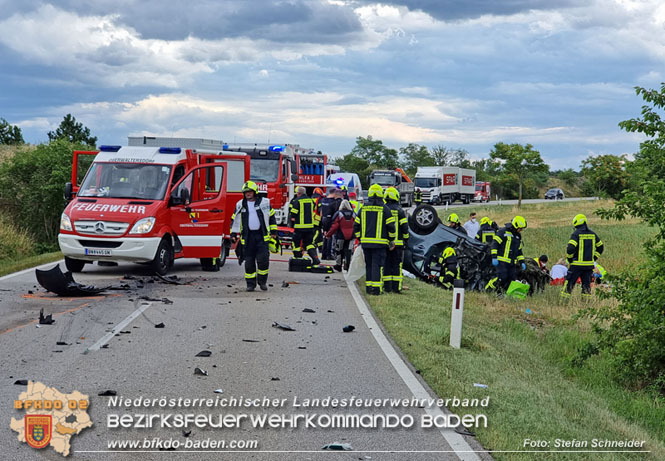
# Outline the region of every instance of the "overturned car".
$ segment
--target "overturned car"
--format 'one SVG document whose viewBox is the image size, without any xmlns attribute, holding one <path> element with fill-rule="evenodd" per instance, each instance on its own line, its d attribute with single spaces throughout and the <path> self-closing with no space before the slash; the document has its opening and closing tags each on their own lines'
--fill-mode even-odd
<svg viewBox="0 0 665 461">
<path fill-rule="evenodd" d="M 467 289 L 483 291 L 490 280 L 496 276 L 496 272 L 492 262 L 489 245 L 484 244 L 474 238 L 447 226 L 442 223 L 434 207 L 427 205 L 419 205 L 408 218 L 410 238 L 405 249 L 403 266 L 405 270 L 428 282 L 434 282 L 440 273 L 441 268 L 438 262 L 438 258 L 446 247 L 453 247 L 456 253 L 460 270 L 460 278 L 464 280 Z M 527 270 L 519 273 L 517 278 L 524 281 L 530 285 L 530 295 L 534 290 L 542 290 L 549 282 L 550 278 L 548 274 L 531 264 L 527 264 Z"/>
</svg>

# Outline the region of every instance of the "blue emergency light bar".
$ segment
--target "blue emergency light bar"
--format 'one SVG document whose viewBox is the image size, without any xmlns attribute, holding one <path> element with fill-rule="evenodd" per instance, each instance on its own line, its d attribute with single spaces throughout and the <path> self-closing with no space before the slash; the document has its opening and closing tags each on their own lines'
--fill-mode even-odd
<svg viewBox="0 0 665 461">
<path fill-rule="evenodd" d="M 179 147 L 160 147 L 159 149 L 159 153 L 168 154 L 180 154 L 181 152 L 181 148 Z"/>
<path fill-rule="evenodd" d="M 270 152 L 283 152 L 285 148 L 284 146 L 278 145 L 273 145 L 268 148 Z"/>
<path fill-rule="evenodd" d="M 122 146 L 116 145 L 103 145 L 98 149 L 103 152 L 117 152 L 121 147 Z"/>
</svg>

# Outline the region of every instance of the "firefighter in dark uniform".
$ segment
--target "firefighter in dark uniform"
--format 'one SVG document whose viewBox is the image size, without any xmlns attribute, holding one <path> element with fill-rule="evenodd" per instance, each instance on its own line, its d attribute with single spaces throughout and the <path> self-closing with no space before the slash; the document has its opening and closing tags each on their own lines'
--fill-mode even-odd
<svg viewBox="0 0 665 461">
<path fill-rule="evenodd" d="M 275 216 L 275 211 L 271 208 L 269 199 L 259 196 L 257 184 L 249 180 L 242 187 L 244 198 L 237 202 L 232 218 L 231 235 L 232 242 L 236 242 L 239 237 L 245 264 L 245 278 L 247 285 L 247 291 L 255 291 L 257 282 L 262 291 L 268 290 L 267 281 L 269 270 L 269 243 L 275 241 L 277 233 L 277 228 Z"/>
<path fill-rule="evenodd" d="M 510 284 L 516 277 L 519 266 L 522 270 L 526 270 L 522 248 L 521 233 L 527 226 L 526 220 L 520 216 L 515 216 L 511 222 L 507 223 L 505 227 L 496 232 L 491 247 L 492 264 L 496 267 L 497 276 L 489 281 L 486 288 L 493 288 L 500 292 L 505 292 L 508 288 Z"/>
<path fill-rule="evenodd" d="M 452 213 L 447 217 L 448 226 L 458 231 L 467 235 L 467 231 L 466 230 L 462 225 L 457 214 L 456 213 Z"/>
<path fill-rule="evenodd" d="M 495 235 L 498 227 L 495 222 L 494 222 L 487 217 L 483 217 L 480 222 L 481 226 L 475 238 L 485 244 L 490 245 L 492 244 L 494 235 Z"/>
<path fill-rule="evenodd" d="M 383 190 L 379 184 L 373 184 L 368 190 L 368 202 L 364 204 L 354 222 L 354 234 L 359 240 L 363 251 L 366 268 L 366 290 L 368 294 L 378 295 L 382 294 L 382 278 L 387 251 L 395 248 L 394 242 L 396 235 L 395 219 L 383 200 Z"/>
<path fill-rule="evenodd" d="M 454 279 L 460 279 L 460 274 L 457 257 L 454 248 L 448 247 L 443 250 L 437 261 L 441 267 L 438 281 L 443 287 L 449 290 L 453 288 Z"/>
<path fill-rule="evenodd" d="M 314 203 L 314 233 L 313 242 L 315 246 L 319 251 L 322 250 L 323 244 L 323 238 L 321 230 L 321 218 L 319 212 L 318 204 L 321 197 L 324 195 L 322 189 L 317 187 L 314 191 L 312 195 L 312 199 Z"/>
<path fill-rule="evenodd" d="M 297 195 L 291 200 L 289 208 L 289 218 L 291 225 L 294 229 L 293 240 L 293 253 L 296 258 L 302 258 L 304 249 L 310 257 L 314 265 L 320 264 L 316 249 L 313 242 L 315 230 L 315 218 L 314 201 L 306 195 L 306 189 L 301 186 L 297 188 Z"/>
<path fill-rule="evenodd" d="M 409 237 L 409 231 L 406 213 L 400 205 L 400 198 L 399 191 L 393 187 L 389 187 L 385 192 L 385 202 L 395 220 L 396 231 L 395 248 L 387 252 L 383 281 L 383 287 L 385 292 L 401 293 L 403 278 L 402 268 L 403 260 L 404 248 Z"/>
<path fill-rule="evenodd" d="M 583 300 L 591 297 L 591 290 L 590 285 L 594 269 L 594 263 L 603 252 L 604 246 L 598 235 L 588 228 L 586 216 L 582 214 L 577 214 L 573 220 L 573 225 L 575 229 L 567 245 L 567 260 L 569 264 L 569 270 L 561 292 L 561 297 L 565 299 L 570 298 L 572 292 L 578 278 L 581 280 Z"/>
<path fill-rule="evenodd" d="M 418 188 L 416 188 L 414 192 L 414 196 L 413 201 L 414 202 L 416 207 L 420 205 L 422 202 L 422 193 L 420 189 Z"/>
</svg>

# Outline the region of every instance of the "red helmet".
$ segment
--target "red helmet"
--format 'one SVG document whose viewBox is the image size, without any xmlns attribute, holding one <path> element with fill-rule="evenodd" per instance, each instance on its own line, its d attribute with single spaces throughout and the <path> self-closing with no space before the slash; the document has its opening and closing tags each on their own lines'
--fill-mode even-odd
<svg viewBox="0 0 665 461">
<path fill-rule="evenodd" d="M 355 192 L 351 192 L 348 194 L 350 199 L 355 199 L 357 198 L 357 194 Z"/>
<path fill-rule="evenodd" d="M 314 193 L 313 191 L 314 194 L 323 195 L 323 191 L 319 188 L 317 188 L 319 187 L 315 188 Z"/>
</svg>

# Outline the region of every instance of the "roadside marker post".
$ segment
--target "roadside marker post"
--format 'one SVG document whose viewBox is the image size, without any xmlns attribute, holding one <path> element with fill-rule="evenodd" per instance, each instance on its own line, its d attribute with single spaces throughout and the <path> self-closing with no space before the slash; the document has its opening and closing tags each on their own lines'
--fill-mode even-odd
<svg viewBox="0 0 665 461">
<path fill-rule="evenodd" d="M 457 349 L 461 348 L 462 330 L 463 317 L 464 297 L 465 292 L 464 285 L 464 280 L 454 280 L 454 284 L 452 304 L 451 317 L 450 340 L 450 346 Z"/>
</svg>

